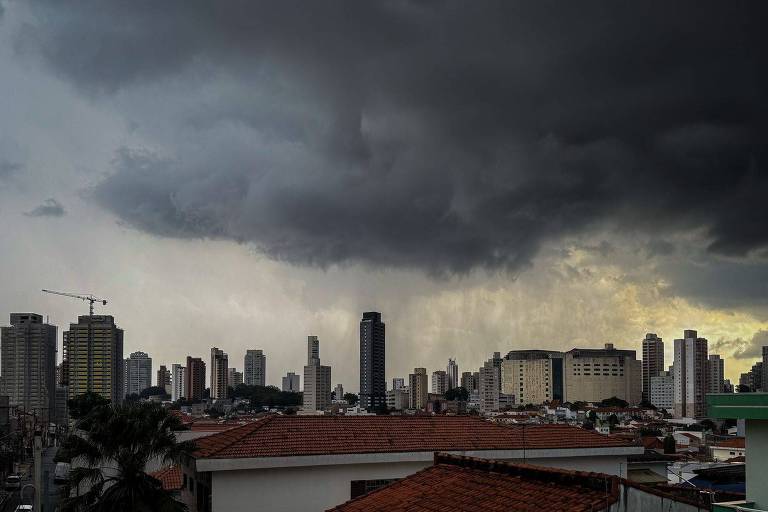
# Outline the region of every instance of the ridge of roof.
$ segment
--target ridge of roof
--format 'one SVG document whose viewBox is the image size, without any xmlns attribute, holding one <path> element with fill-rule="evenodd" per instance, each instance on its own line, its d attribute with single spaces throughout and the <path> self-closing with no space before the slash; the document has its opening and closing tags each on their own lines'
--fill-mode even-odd
<svg viewBox="0 0 768 512">
<path fill-rule="evenodd" d="M 237 427 L 196 440 L 197 449 L 192 452 L 192 457 L 228 459 L 376 453 L 510 450 L 529 449 L 612 448 L 635 447 L 632 442 L 567 425 L 502 425 L 467 416 L 434 417 L 428 416 L 272 416 L 267 419 Z"/>
<path fill-rule="evenodd" d="M 200 457 L 206 457 L 223 450 L 242 440 L 246 436 L 251 434 L 271 422 L 273 416 L 268 416 L 261 419 L 221 431 L 214 434 L 197 439 L 195 442 L 197 449 L 193 452 L 193 456 Z M 219 444 L 219 440 L 224 441 Z"/>
</svg>

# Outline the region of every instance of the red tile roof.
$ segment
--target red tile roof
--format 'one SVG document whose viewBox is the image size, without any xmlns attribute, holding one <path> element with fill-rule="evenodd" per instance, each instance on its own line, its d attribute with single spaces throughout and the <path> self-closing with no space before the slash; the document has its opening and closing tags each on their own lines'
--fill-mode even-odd
<svg viewBox="0 0 768 512">
<path fill-rule="evenodd" d="M 380 511 L 395 512 L 406 511 L 413 512 L 445 510 L 470 512 L 489 511 L 571 511 L 575 512 L 604 510 L 619 499 L 619 478 L 606 475 L 594 473 L 569 471 L 521 464 L 512 464 L 473 458 L 437 455 L 434 465 L 380 489 L 331 509 L 338 512 L 376 512 Z"/>
<path fill-rule="evenodd" d="M 504 426 L 467 416 L 273 416 L 260 421 L 240 426 L 196 440 L 197 449 L 193 455 L 199 458 L 239 458 L 397 452 L 421 452 L 491 450 L 592 448 L 599 447 L 630 447 L 633 443 L 569 425 L 520 425 Z"/>
<path fill-rule="evenodd" d="M 742 449 L 745 448 L 745 437 L 738 437 L 731 439 L 726 439 L 713 442 L 713 448 L 738 448 Z"/>
<path fill-rule="evenodd" d="M 162 484 L 163 489 L 167 491 L 177 491 L 182 489 L 182 472 L 179 464 L 161 469 L 149 474 L 153 477 L 159 480 Z"/>
</svg>

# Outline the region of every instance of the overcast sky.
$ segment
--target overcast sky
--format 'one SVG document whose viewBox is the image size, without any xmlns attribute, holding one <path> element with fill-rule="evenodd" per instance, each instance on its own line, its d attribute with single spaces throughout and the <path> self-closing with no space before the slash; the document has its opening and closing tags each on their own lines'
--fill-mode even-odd
<svg viewBox="0 0 768 512">
<path fill-rule="evenodd" d="M 47 315 L 62 331 L 88 304 L 40 293 L 41 288 L 93 293 L 110 301 L 97 311 L 113 315 L 125 332 L 125 353 L 146 350 L 157 365 L 181 362 L 189 354 L 209 359 L 211 345 L 224 349 L 239 370 L 247 347 L 266 350 L 268 383 L 278 384 L 286 371 L 302 371 L 307 334 L 320 336 L 322 361 L 333 366 L 333 381 L 355 391 L 358 385 L 358 323 L 363 310 L 380 310 L 387 325 L 387 377 L 405 376 L 415 365 L 444 370 L 448 357 L 457 357 L 460 371 L 477 368 L 494 351 L 603 345 L 638 349 L 646 331 L 663 336 L 670 365 L 673 339 L 696 328 L 726 360 L 726 375 L 733 380 L 749 368 L 768 339 L 768 174 L 766 170 L 767 4 L 760 2 L 576 2 L 510 2 L 391 1 L 381 2 L 133 1 L 0 1 L 0 314 L 28 310 Z"/>
</svg>

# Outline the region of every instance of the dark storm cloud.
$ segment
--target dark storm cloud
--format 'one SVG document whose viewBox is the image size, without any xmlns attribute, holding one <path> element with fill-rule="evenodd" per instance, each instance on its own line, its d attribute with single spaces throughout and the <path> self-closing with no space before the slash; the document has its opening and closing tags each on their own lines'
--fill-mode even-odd
<svg viewBox="0 0 768 512">
<path fill-rule="evenodd" d="M 768 5 L 756 2 L 655 2 L 631 5 L 615 2 L 323 2 L 108 2 L 94 0 L 63 4 L 54 0 L 30 2 L 36 20 L 18 34 L 18 50 L 41 55 L 57 72 L 96 99 L 183 80 L 187 90 L 169 86 L 168 98 L 206 93 L 202 101 L 192 101 L 178 128 L 187 141 L 156 153 L 139 149 L 120 149 L 113 173 L 94 189 L 94 199 L 134 226 L 164 236 L 227 238 L 254 244 L 271 257 L 300 264 L 355 262 L 424 269 L 434 273 L 467 271 L 476 267 L 518 269 L 526 265 L 545 239 L 597 228 L 663 235 L 695 230 L 704 233 L 709 252 L 741 258 L 768 244 L 768 177 L 766 173 L 766 45 L 763 31 Z M 228 136 L 227 126 L 238 125 L 251 141 Z M 663 243 L 648 251 L 670 251 Z"/>
<path fill-rule="evenodd" d="M 720 339 L 713 343 L 710 343 L 709 350 L 710 353 L 731 353 L 733 358 L 742 359 L 758 359 L 762 357 L 762 347 L 768 346 L 768 330 L 760 330 L 753 335 L 751 339 L 746 340 L 742 338 L 737 338 L 732 340 L 724 339 Z"/>
<path fill-rule="evenodd" d="M 45 200 L 42 204 L 29 211 L 24 214 L 31 217 L 62 217 L 66 213 L 60 202 L 53 198 L 50 198 Z"/>
<path fill-rule="evenodd" d="M 12 161 L 7 160 L 0 158 L 0 180 L 7 178 L 17 173 L 23 168 L 22 164 Z"/>
</svg>

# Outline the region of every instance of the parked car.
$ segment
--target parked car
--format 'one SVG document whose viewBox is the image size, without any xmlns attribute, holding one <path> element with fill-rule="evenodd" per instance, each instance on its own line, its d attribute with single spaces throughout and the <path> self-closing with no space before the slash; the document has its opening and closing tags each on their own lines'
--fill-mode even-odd
<svg viewBox="0 0 768 512">
<path fill-rule="evenodd" d="M 5 489 L 13 490 L 20 489 L 21 485 L 21 479 L 19 475 L 13 474 L 15 475 L 9 475 L 6 479 L 4 485 Z"/>
<path fill-rule="evenodd" d="M 62 462 L 58 462 L 56 465 L 54 475 L 54 483 L 63 483 L 68 481 L 69 477 L 70 467 L 69 463 Z"/>
</svg>

